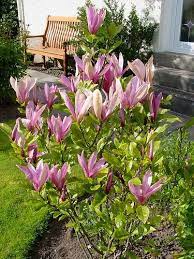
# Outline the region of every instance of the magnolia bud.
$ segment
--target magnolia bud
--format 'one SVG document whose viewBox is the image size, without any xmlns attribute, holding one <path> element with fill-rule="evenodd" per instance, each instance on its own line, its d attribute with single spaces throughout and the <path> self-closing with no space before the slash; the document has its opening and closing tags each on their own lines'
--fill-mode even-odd
<svg viewBox="0 0 194 259">
<path fill-rule="evenodd" d="M 93 106 L 94 112 L 97 118 L 101 120 L 102 108 L 102 104 L 103 102 L 101 93 L 97 88 L 93 93 Z"/>
</svg>

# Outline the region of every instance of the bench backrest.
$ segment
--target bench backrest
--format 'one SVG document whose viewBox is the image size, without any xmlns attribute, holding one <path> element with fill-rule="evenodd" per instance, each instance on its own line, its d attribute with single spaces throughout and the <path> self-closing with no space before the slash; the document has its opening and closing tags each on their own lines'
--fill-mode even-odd
<svg viewBox="0 0 194 259">
<path fill-rule="evenodd" d="M 46 44 L 49 47 L 55 48 L 64 49 L 64 42 L 68 42 L 68 41 L 76 39 L 76 37 L 78 33 L 73 27 L 79 23 L 79 20 L 75 17 L 71 17 L 53 16 L 48 16 L 47 20 L 47 24 L 45 32 L 45 36 Z M 67 50 L 72 52 L 73 50 L 74 52 L 74 47 L 72 46 L 67 46 Z"/>
</svg>

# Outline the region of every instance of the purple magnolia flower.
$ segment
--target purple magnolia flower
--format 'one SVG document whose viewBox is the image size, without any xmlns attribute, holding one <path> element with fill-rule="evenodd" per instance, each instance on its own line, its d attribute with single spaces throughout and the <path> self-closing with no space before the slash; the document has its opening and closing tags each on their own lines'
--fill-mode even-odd
<svg viewBox="0 0 194 259">
<path fill-rule="evenodd" d="M 40 191 L 41 189 L 48 179 L 49 172 L 49 168 L 48 164 L 45 163 L 44 165 L 43 160 L 40 160 L 35 168 L 32 164 L 29 163 L 27 166 L 17 166 L 24 174 L 25 172 L 25 174 L 29 180 L 33 184 L 35 191 Z"/>
<path fill-rule="evenodd" d="M 60 79 L 60 82 L 65 86 L 65 90 L 69 92 L 74 92 L 74 94 L 77 90 L 77 87 L 80 81 L 80 76 L 74 77 L 76 76 L 67 77 L 63 75 L 62 75 Z"/>
<path fill-rule="evenodd" d="M 45 100 L 48 108 L 51 109 L 57 98 L 56 94 L 58 91 L 58 87 L 55 85 L 53 83 L 51 87 L 49 87 L 47 83 L 46 83 L 44 87 L 44 90 Z"/>
<path fill-rule="evenodd" d="M 39 157 L 43 156 L 44 154 L 44 152 L 38 152 L 38 145 L 35 143 L 31 144 L 28 146 L 28 157 L 27 159 L 29 163 L 36 163 Z"/>
<path fill-rule="evenodd" d="M 76 120 L 78 123 L 82 121 L 83 117 L 88 113 L 88 111 L 92 105 L 92 94 L 89 90 L 84 92 L 83 92 L 80 90 L 78 90 L 75 95 L 75 107 L 72 103 L 70 99 L 65 91 L 60 91 L 61 97 L 62 97 L 74 120 Z"/>
<path fill-rule="evenodd" d="M 92 64 L 92 59 L 85 55 L 81 59 L 77 56 L 74 57 L 76 64 L 76 66 L 81 74 L 83 78 L 83 80 L 89 80 L 94 82 L 92 83 L 97 83 L 102 75 L 108 70 L 109 66 L 109 65 L 104 66 L 106 56 L 104 55 L 99 56 L 99 57 L 95 65 Z"/>
<path fill-rule="evenodd" d="M 154 74 L 153 71 L 153 55 L 148 61 L 146 65 L 144 65 L 144 64 L 141 60 L 137 59 L 132 62 L 128 62 L 128 66 L 132 71 L 140 80 L 151 84 L 153 79 Z"/>
<path fill-rule="evenodd" d="M 72 124 L 72 121 L 71 116 L 67 117 L 65 116 L 62 120 L 59 114 L 58 117 L 55 117 L 53 114 L 50 119 L 47 120 L 48 126 L 50 131 L 55 135 L 56 141 L 60 143 L 65 137 L 69 132 Z"/>
<path fill-rule="evenodd" d="M 146 172 L 143 178 L 143 180 L 142 184 L 138 185 L 135 185 L 133 184 L 129 181 L 128 185 L 131 192 L 136 198 L 137 200 L 140 204 L 144 204 L 150 197 L 152 195 L 159 190 L 160 190 L 163 184 L 162 183 L 163 180 L 162 179 L 156 182 L 155 184 L 151 185 L 152 181 L 152 173 L 150 170 Z"/>
<path fill-rule="evenodd" d="M 50 169 L 49 176 L 49 177 L 51 181 L 60 192 L 62 192 L 62 191 L 64 187 L 67 175 L 68 169 L 68 164 L 66 163 L 64 163 L 61 169 L 58 169 L 58 166 L 54 166 Z"/>
<path fill-rule="evenodd" d="M 25 145 L 25 138 L 21 132 L 20 129 L 20 122 L 21 118 L 18 118 L 16 121 L 16 123 L 11 134 L 11 138 L 13 142 L 14 141 L 16 144 L 18 146 L 23 149 Z"/>
<path fill-rule="evenodd" d="M 160 93 L 157 95 L 156 93 L 152 92 L 150 95 L 149 103 L 150 113 L 152 121 L 155 121 L 157 117 L 159 111 L 160 105 L 162 98 L 162 93 Z"/>
<path fill-rule="evenodd" d="M 122 88 L 119 80 L 117 78 L 115 86 L 111 86 L 108 96 L 104 91 L 105 96 L 106 96 L 104 101 L 103 103 L 103 98 L 101 93 L 97 88 L 93 93 L 93 109 L 95 114 L 98 119 L 103 121 L 107 120 L 110 115 L 112 114 L 115 109 L 120 103 L 120 98 L 122 90 Z M 116 88 L 115 90 L 114 92 L 114 88 Z"/>
<path fill-rule="evenodd" d="M 23 124 L 28 130 L 32 132 L 36 131 L 42 127 L 42 120 L 41 116 L 44 111 L 46 107 L 46 105 L 45 105 L 41 107 L 39 105 L 35 106 L 35 104 L 31 101 L 29 101 L 26 107 L 26 119 L 21 119 L 21 120 Z"/>
<path fill-rule="evenodd" d="M 94 6 L 90 5 L 91 6 L 87 7 L 86 12 L 88 25 L 88 29 L 91 34 L 96 34 L 99 29 L 102 25 L 104 21 L 106 14 L 106 10 L 102 9 L 97 10 Z"/>
<path fill-rule="evenodd" d="M 128 84 L 126 90 L 122 95 L 122 107 L 125 108 L 132 108 L 139 102 L 143 101 L 147 96 L 149 88 L 149 84 L 146 83 L 141 81 L 137 76 L 134 76 Z"/>
<path fill-rule="evenodd" d="M 105 189 L 106 194 L 108 194 L 111 190 L 113 186 L 113 173 L 111 172 L 109 172 L 108 177 L 107 183 Z"/>
<path fill-rule="evenodd" d="M 23 103 L 27 103 L 29 99 L 29 95 L 31 90 L 32 90 L 36 83 L 36 79 L 31 79 L 33 78 L 27 77 L 23 78 L 22 80 L 18 82 L 16 78 L 15 80 L 12 76 L 10 79 L 10 83 L 12 87 L 16 93 L 17 98 L 18 102 Z"/>
<path fill-rule="evenodd" d="M 81 155 L 78 155 L 78 161 L 84 172 L 86 177 L 93 178 L 95 178 L 99 172 L 100 171 L 105 168 L 107 167 L 107 165 L 104 158 L 102 158 L 97 161 L 97 153 L 95 152 L 91 155 L 88 161 L 86 159 L 84 156 L 84 151 L 82 151 Z"/>
<path fill-rule="evenodd" d="M 123 65 L 124 67 L 124 61 L 122 53 L 121 54 L 120 52 L 119 57 L 118 59 L 115 54 L 112 54 L 111 58 L 110 56 L 110 62 L 111 62 L 114 69 L 114 73 L 116 77 L 120 77 L 129 69 L 128 65 L 124 70 Z"/>
</svg>

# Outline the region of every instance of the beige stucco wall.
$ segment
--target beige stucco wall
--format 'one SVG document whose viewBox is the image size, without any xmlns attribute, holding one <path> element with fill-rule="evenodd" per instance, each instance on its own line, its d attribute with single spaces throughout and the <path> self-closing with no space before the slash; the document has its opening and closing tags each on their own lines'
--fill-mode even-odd
<svg viewBox="0 0 194 259">
<path fill-rule="evenodd" d="M 44 30 L 46 18 L 48 15 L 65 16 L 76 16 L 77 10 L 78 7 L 84 5 L 85 0 L 23 0 L 24 9 L 25 23 L 29 25 L 29 30 L 31 35 L 42 34 Z M 122 3 L 126 3 L 126 15 L 129 13 L 132 3 L 135 4 L 139 13 L 142 13 L 145 8 L 145 0 L 120 0 Z M 151 11 L 153 17 L 159 21 L 160 13 L 160 9 L 157 0 L 147 0 L 147 2 L 151 2 L 151 7 L 153 8 Z M 103 6 L 103 0 L 93 0 L 93 2 L 96 6 L 101 7 Z M 155 3 L 156 4 L 152 4 L 152 2 Z"/>
</svg>

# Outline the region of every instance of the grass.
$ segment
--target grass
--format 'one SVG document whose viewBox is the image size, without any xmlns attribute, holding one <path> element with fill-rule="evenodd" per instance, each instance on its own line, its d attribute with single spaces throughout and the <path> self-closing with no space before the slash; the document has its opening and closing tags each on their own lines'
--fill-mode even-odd
<svg viewBox="0 0 194 259">
<path fill-rule="evenodd" d="M 14 153 L 11 148 L 8 137 L 4 133 L 0 132 L 0 234 L 0 259 L 16 258 L 20 259 L 25 258 L 26 254 L 33 242 L 36 238 L 38 234 L 42 232 L 47 222 L 47 212 L 46 208 L 38 209 L 36 204 L 32 200 L 32 193 L 30 190 L 32 189 L 25 177 L 16 167 L 19 162 L 16 158 Z M 14 122 L 9 122 L 10 125 Z"/>
</svg>

